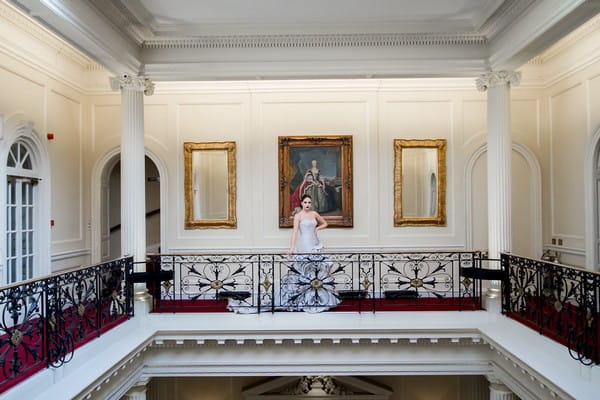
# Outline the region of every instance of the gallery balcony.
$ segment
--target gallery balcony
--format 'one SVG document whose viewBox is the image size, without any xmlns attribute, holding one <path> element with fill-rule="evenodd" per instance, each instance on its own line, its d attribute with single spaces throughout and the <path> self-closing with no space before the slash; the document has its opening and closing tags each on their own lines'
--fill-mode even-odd
<svg viewBox="0 0 600 400">
<path fill-rule="evenodd" d="M 251 374 L 272 376 L 302 374 L 308 369 L 316 374 L 441 374 L 500 375 L 521 398 L 586 398 L 597 389 L 598 339 L 598 273 L 506 254 L 502 256 L 501 269 L 490 270 L 480 251 L 459 252 L 322 253 L 309 255 L 251 254 L 154 255 L 148 258 L 147 271 L 134 273 L 131 257 L 2 288 L 1 390 L 12 398 L 121 398 L 134 383 L 161 376 L 185 376 Z M 487 279 L 502 280 L 502 315 L 482 308 L 482 287 Z M 139 296 L 140 289 L 146 288 L 151 296 Z M 134 292 L 138 293 L 133 317 Z"/>
</svg>

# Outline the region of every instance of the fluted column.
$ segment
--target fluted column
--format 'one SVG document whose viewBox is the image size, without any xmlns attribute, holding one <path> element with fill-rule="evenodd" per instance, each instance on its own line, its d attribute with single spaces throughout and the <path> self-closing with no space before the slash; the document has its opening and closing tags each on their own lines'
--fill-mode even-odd
<svg viewBox="0 0 600 400">
<path fill-rule="evenodd" d="M 121 243 L 122 255 L 132 255 L 135 261 L 144 262 L 146 257 L 145 178 L 144 113 L 144 105 L 143 94 L 152 95 L 154 84 L 144 77 L 123 75 L 123 76 L 110 78 L 111 89 L 121 91 Z M 135 291 L 138 298 L 146 293 L 145 286 L 137 284 Z M 139 264 L 135 266 L 137 272 L 145 271 L 145 265 Z"/>
<path fill-rule="evenodd" d="M 517 396 L 503 383 L 493 376 L 486 376 L 489 382 L 490 400 L 519 400 L 518 396 Z"/>
<path fill-rule="evenodd" d="M 125 399 L 130 400 L 146 400 L 146 397 L 147 387 L 145 382 L 140 382 L 134 386 L 130 389 L 127 392 L 124 397 Z"/>
<path fill-rule="evenodd" d="M 476 82 L 479 91 L 487 91 L 487 139 L 488 217 L 488 250 L 490 259 L 498 259 L 501 252 L 509 252 L 511 248 L 511 158 L 512 152 L 510 106 L 510 87 L 520 83 L 520 73 L 509 71 L 498 71 L 484 74 L 479 77 Z M 487 293 L 488 297 L 499 297 L 499 282 L 491 282 Z"/>
</svg>

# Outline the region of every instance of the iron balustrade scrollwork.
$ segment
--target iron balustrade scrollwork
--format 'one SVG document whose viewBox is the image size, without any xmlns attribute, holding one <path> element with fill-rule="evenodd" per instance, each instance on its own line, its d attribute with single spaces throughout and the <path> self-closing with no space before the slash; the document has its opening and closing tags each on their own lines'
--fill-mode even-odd
<svg viewBox="0 0 600 400">
<path fill-rule="evenodd" d="M 481 268 L 482 253 L 478 251 L 452 252 L 386 252 L 324 253 L 287 255 L 281 254 L 245 254 L 155 255 L 151 257 L 150 270 L 172 271 L 174 278 L 147 286 L 154 299 L 154 312 L 212 311 L 223 311 L 227 309 L 241 313 L 285 311 L 299 311 L 316 312 L 331 309 L 342 311 L 360 310 L 464 310 L 481 308 L 481 282 L 462 275 L 461 268 Z"/>
<path fill-rule="evenodd" d="M 599 296 L 600 286 L 600 274 L 591 271 L 544 261 L 506 254 L 501 254 L 501 266 L 509 278 L 503 288 L 503 312 L 508 316 L 567 346 L 571 356 L 586 365 L 600 364 L 600 342 L 598 321 L 600 310 Z"/>
<path fill-rule="evenodd" d="M 124 258 L 92 266 L 80 268 L 65 272 L 0 288 L 0 393 L 45 367 L 58 367 L 70 361 L 76 348 L 115 326 L 133 315 L 133 287 L 131 278 L 133 271 L 133 258 Z"/>
</svg>

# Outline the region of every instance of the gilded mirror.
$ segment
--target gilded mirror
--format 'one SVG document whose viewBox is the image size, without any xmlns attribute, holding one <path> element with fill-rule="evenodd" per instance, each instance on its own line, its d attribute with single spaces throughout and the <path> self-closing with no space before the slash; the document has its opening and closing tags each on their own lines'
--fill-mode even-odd
<svg viewBox="0 0 600 400">
<path fill-rule="evenodd" d="M 395 139 L 394 144 L 394 226 L 442 226 L 446 224 L 445 200 L 446 186 L 446 139 L 424 140 L 416 140 Z"/>
<path fill-rule="evenodd" d="M 237 224 L 236 215 L 236 165 L 235 142 L 217 142 L 197 143 L 185 142 L 184 147 L 185 179 L 185 229 L 221 228 L 235 228 Z"/>
</svg>

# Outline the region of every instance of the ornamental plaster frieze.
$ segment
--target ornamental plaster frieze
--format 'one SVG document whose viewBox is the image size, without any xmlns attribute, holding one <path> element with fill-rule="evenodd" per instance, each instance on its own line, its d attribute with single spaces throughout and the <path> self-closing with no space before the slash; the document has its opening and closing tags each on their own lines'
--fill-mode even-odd
<svg viewBox="0 0 600 400">
<path fill-rule="evenodd" d="M 509 85 L 514 86 L 519 85 L 521 78 L 521 72 L 511 71 L 493 71 L 481 75 L 477 78 L 476 82 L 476 86 L 478 91 L 483 92 L 492 87 L 509 84 Z"/>
<path fill-rule="evenodd" d="M 450 34 L 438 34 L 428 33 L 416 34 L 394 33 L 383 33 L 367 34 L 308 34 L 286 35 L 248 35 L 226 36 L 205 36 L 171 39 L 154 39 L 144 41 L 142 47 L 148 49 L 228 49 L 251 48 L 315 48 L 382 47 L 427 46 L 463 46 L 484 45 L 488 42 L 485 37 L 476 33 Z"/>
</svg>

